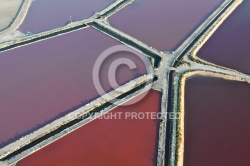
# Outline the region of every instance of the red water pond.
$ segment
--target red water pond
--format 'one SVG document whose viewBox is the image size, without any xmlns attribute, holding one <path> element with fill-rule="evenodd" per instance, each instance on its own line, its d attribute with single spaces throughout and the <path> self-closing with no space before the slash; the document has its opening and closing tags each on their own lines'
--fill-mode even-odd
<svg viewBox="0 0 250 166">
<path fill-rule="evenodd" d="M 66 0 L 37 0 L 33 1 L 25 18 L 23 23 L 22 23 L 19 30 L 25 33 L 29 32 L 34 33 L 40 32 L 53 29 L 53 28 L 57 28 L 65 25 L 71 21 L 77 21 L 82 20 L 88 18 L 94 14 L 96 12 L 100 11 L 105 8 L 110 4 L 116 0 L 101 0 L 103 1 L 95 0 L 88 1 L 86 0 L 72 0 L 74 1 Z"/>
<path fill-rule="evenodd" d="M 5 145 L 38 128 L 57 118 L 62 116 L 69 112 L 73 111 L 77 107 L 82 106 L 100 96 L 95 89 L 93 82 L 92 73 L 94 65 L 98 57 L 104 50 L 120 43 L 91 28 L 80 30 L 57 37 L 35 43 L 4 52 L 0 53 L 0 143 L 0 147 Z M 99 75 L 101 83 L 106 91 L 112 90 L 108 80 L 108 72 L 111 62 L 121 58 L 127 58 L 134 62 L 137 68 L 130 70 L 125 64 L 118 67 L 116 75 L 117 82 L 121 85 L 141 75 L 146 72 L 146 66 L 143 61 L 148 62 L 147 58 L 141 59 L 136 55 L 128 52 L 117 52 L 109 56 L 102 64 Z"/>
<path fill-rule="evenodd" d="M 250 105 L 249 101 L 250 97 L 250 85 L 245 83 L 233 82 L 215 78 L 201 77 L 195 77 L 187 81 L 185 92 L 185 139 L 184 162 L 184 166 L 248 166 L 250 162 L 249 154 L 250 152 L 250 129 L 249 131 L 250 123 Z"/>
<path fill-rule="evenodd" d="M 132 4 L 127 6 L 123 9 L 112 16 L 110 18 L 111 25 L 128 34 L 151 46 L 161 50 L 166 50 L 175 49 L 203 22 L 208 16 L 211 12 L 215 10 L 218 5 L 223 1 L 221 0 L 200 1 L 194 0 L 135 0 Z"/>
<path fill-rule="evenodd" d="M 250 1 L 245 0 L 225 21 L 208 41 L 201 49 L 198 53 L 198 56 L 201 58 L 214 63 L 241 71 L 241 72 L 250 74 L 250 49 L 249 45 L 250 41 L 250 21 L 249 17 L 250 13 Z"/>
<path fill-rule="evenodd" d="M 78 166 L 99 166 L 103 165 L 116 166 L 153 166 L 156 162 L 157 147 L 158 129 L 159 121 L 145 118 L 144 119 L 126 118 L 125 113 L 132 112 L 143 113 L 147 112 L 152 113 L 157 113 L 160 109 L 161 93 L 151 90 L 145 98 L 136 104 L 124 107 L 115 108 L 112 112 L 113 113 L 123 112 L 122 119 L 97 119 L 68 135 L 46 147 L 31 155 L 19 162 L 17 166 L 52 166 L 56 165 L 65 166 L 71 165 Z"/>
</svg>

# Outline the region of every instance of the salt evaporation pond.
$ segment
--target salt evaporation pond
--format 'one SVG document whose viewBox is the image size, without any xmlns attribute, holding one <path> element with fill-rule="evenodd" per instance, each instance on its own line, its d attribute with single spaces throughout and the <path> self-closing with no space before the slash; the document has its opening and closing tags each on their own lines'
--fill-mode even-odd
<svg viewBox="0 0 250 166">
<path fill-rule="evenodd" d="M 38 151 L 19 162 L 17 166 L 45 166 L 43 165 L 51 166 L 55 165 L 66 166 L 70 165 L 79 166 L 85 165 L 90 166 L 112 165 L 113 166 L 130 166 L 134 165 L 139 166 L 155 166 L 156 162 L 158 134 L 158 129 L 159 121 L 145 118 L 139 119 L 126 118 L 125 114 L 129 112 L 143 113 L 147 112 L 152 113 L 156 113 L 160 111 L 161 93 L 151 90 L 145 98 L 136 104 L 124 107 L 115 108 L 112 112 L 113 114 L 122 112 L 121 119 L 97 119 L 75 131 L 46 147 Z"/>
<path fill-rule="evenodd" d="M 216 78 L 204 77 L 195 77 L 187 81 L 185 92 L 185 139 L 184 162 L 184 166 L 234 166 L 238 165 L 245 166 L 249 165 L 250 161 L 249 157 L 250 149 L 250 129 L 249 131 L 250 123 L 250 105 L 249 101 L 250 95 L 250 85 L 245 83 L 235 82 Z"/>
<path fill-rule="evenodd" d="M 92 73 L 95 62 L 101 53 L 105 50 L 120 43 L 110 38 L 96 30 L 91 28 L 87 28 L 46 40 L 0 53 L 0 137 L 0 148 L 11 142 L 43 126 L 51 121 L 68 113 L 100 96 L 97 92 L 93 84 Z M 108 70 L 111 62 L 119 58 L 127 58 L 135 62 L 137 69 L 130 70 L 125 64 L 119 67 L 116 75 L 118 83 L 122 85 L 130 80 L 146 73 L 146 66 L 143 61 L 149 64 L 147 57 L 142 61 L 139 57 L 131 53 L 125 52 L 117 52 L 105 60 L 101 68 L 100 77 L 101 83 L 106 91 L 112 90 L 108 80 Z"/>
<path fill-rule="evenodd" d="M 116 0 L 90 0 L 92 1 L 86 0 L 72 0 L 74 1 L 68 0 L 36 0 L 33 1 L 25 18 L 23 23 L 21 24 L 20 29 L 23 33 L 31 32 L 32 33 L 36 33 L 44 31 L 49 30 L 63 26 L 70 22 L 70 15 L 72 20 L 73 21 L 77 21 L 85 19 L 90 17 L 96 12 L 100 11 L 104 9 L 113 2 Z"/>
<path fill-rule="evenodd" d="M 250 18 L 249 20 L 250 12 L 250 1 L 244 0 L 242 4 L 237 8 L 221 26 L 215 33 L 201 49 L 198 53 L 199 57 L 213 63 L 223 66 L 235 69 L 244 73 L 250 74 L 250 49 L 249 45 L 250 41 Z"/>
<path fill-rule="evenodd" d="M 160 50 L 173 50 L 177 48 L 202 22 L 221 4 L 222 0 L 199 1 L 195 0 L 153 0 L 135 0 L 132 4 L 127 6 L 123 9 L 112 16 L 110 18 L 111 25 L 145 43 Z"/>
</svg>

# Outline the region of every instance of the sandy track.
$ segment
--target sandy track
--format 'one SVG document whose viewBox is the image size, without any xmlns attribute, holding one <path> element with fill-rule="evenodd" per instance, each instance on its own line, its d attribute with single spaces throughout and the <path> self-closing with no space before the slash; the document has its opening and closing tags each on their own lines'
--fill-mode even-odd
<svg viewBox="0 0 250 166">
<path fill-rule="evenodd" d="M 22 0 L 1 0 L 0 3 L 1 4 L 0 7 L 0 30 L 2 30 L 8 27 L 15 18 L 22 4 Z"/>
<path fill-rule="evenodd" d="M 32 0 L 1 0 L 0 11 L 0 20 L 1 18 L 0 26 L 0 38 L 4 36 L 6 34 L 8 34 L 16 30 L 20 25 L 23 21 L 26 15 L 31 4 Z"/>
</svg>

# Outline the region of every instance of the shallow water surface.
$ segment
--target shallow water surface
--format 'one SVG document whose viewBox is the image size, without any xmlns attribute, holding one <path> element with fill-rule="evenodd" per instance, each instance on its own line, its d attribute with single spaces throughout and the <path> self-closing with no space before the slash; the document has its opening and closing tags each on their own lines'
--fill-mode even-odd
<svg viewBox="0 0 250 166">
<path fill-rule="evenodd" d="M 202 23 L 202 21 L 206 19 L 211 12 L 215 10 L 218 5 L 224 1 L 220 0 L 201 1 L 197 0 L 135 0 L 132 4 L 127 6 L 123 9 L 112 16 L 110 18 L 111 25 L 147 44 L 160 50 L 173 50 L 177 48 L 195 29 Z"/>
<path fill-rule="evenodd" d="M 21 47 L 8 51 L 0 53 L 0 132 L 0 147 L 32 131 L 65 114 L 74 110 L 78 107 L 82 106 L 103 94 L 98 94 L 93 83 L 92 72 L 96 61 L 100 54 L 105 50 L 120 43 L 110 38 L 96 30 L 91 28 L 80 30 L 64 35 Z M 125 64 L 118 67 L 116 75 L 117 82 L 121 85 L 141 75 L 146 72 L 146 66 L 143 61 L 148 62 L 147 58 L 141 59 L 137 56 L 128 52 L 118 52 L 109 56 L 102 64 L 99 74 L 101 82 L 107 93 L 112 89 L 108 80 L 108 72 L 110 64 L 114 61 L 121 58 L 127 58 L 133 61 L 137 68 L 131 70 Z"/>
<path fill-rule="evenodd" d="M 157 147 L 158 129 L 159 121 L 145 118 L 141 119 L 130 118 L 124 114 L 126 113 L 137 112 L 146 113 L 144 112 L 157 113 L 160 109 L 161 93 L 151 90 L 145 98 L 136 104 L 124 107 L 120 106 L 112 111 L 113 115 L 120 112 L 123 113 L 120 119 L 97 119 L 68 135 L 46 147 L 31 155 L 19 162 L 17 166 L 45 166 L 43 165 L 51 166 L 55 165 L 66 166 L 70 165 L 79 166 L 84 166 L 82 165 L 91 166 L 111 165 L 118 166 L 154 166 L 156 162 Z"/>
<path fill-rule="evenodd" d="M 242 4 L 237 8 L 221 26 L 209 40 L 205 44 L 198 53 L 199 57 L 213 63 L 238 70 L 239 71 L 250 74 L 250 49 L 249 45 L 250 41 L 250 18 L 249 20 L 250 12 L 250 0 L 244 0 Z"/>
<path fill-rule="evenodd" d="M 65 25 L 71 21 L 76 21 L 82 20 L 90 17 L 91 16 L 96 12 L 100 11 L 106 7 L 113 2 L 115 2 L 115 0 L 90 0 L 92 1 L 86 0 L 37 0 L 33 1 L 25 18 L 23 23 L 21 24 L 20 29 L 23 33 L 31 32 L 32 33 L 36 33 L 60 27 Z M 71 20 L 70 19 L 71 16 Z"/>
<path fill-rule="evenodd" d="M 187 81 L 185 92 L 185 139 L 184 162 L 184 166 L 234 166 L 238 165 L 245 166 L 249 165 L 250 161 L 249 157 L 250 149 L 250 129 L 249 131 L 250 123 L 250 105 L 249 101 L 250 97 L 250 85 L 245 83 L 235 82 L 216 78 L 202 77 L 195 77 Z"/>
</svg>

